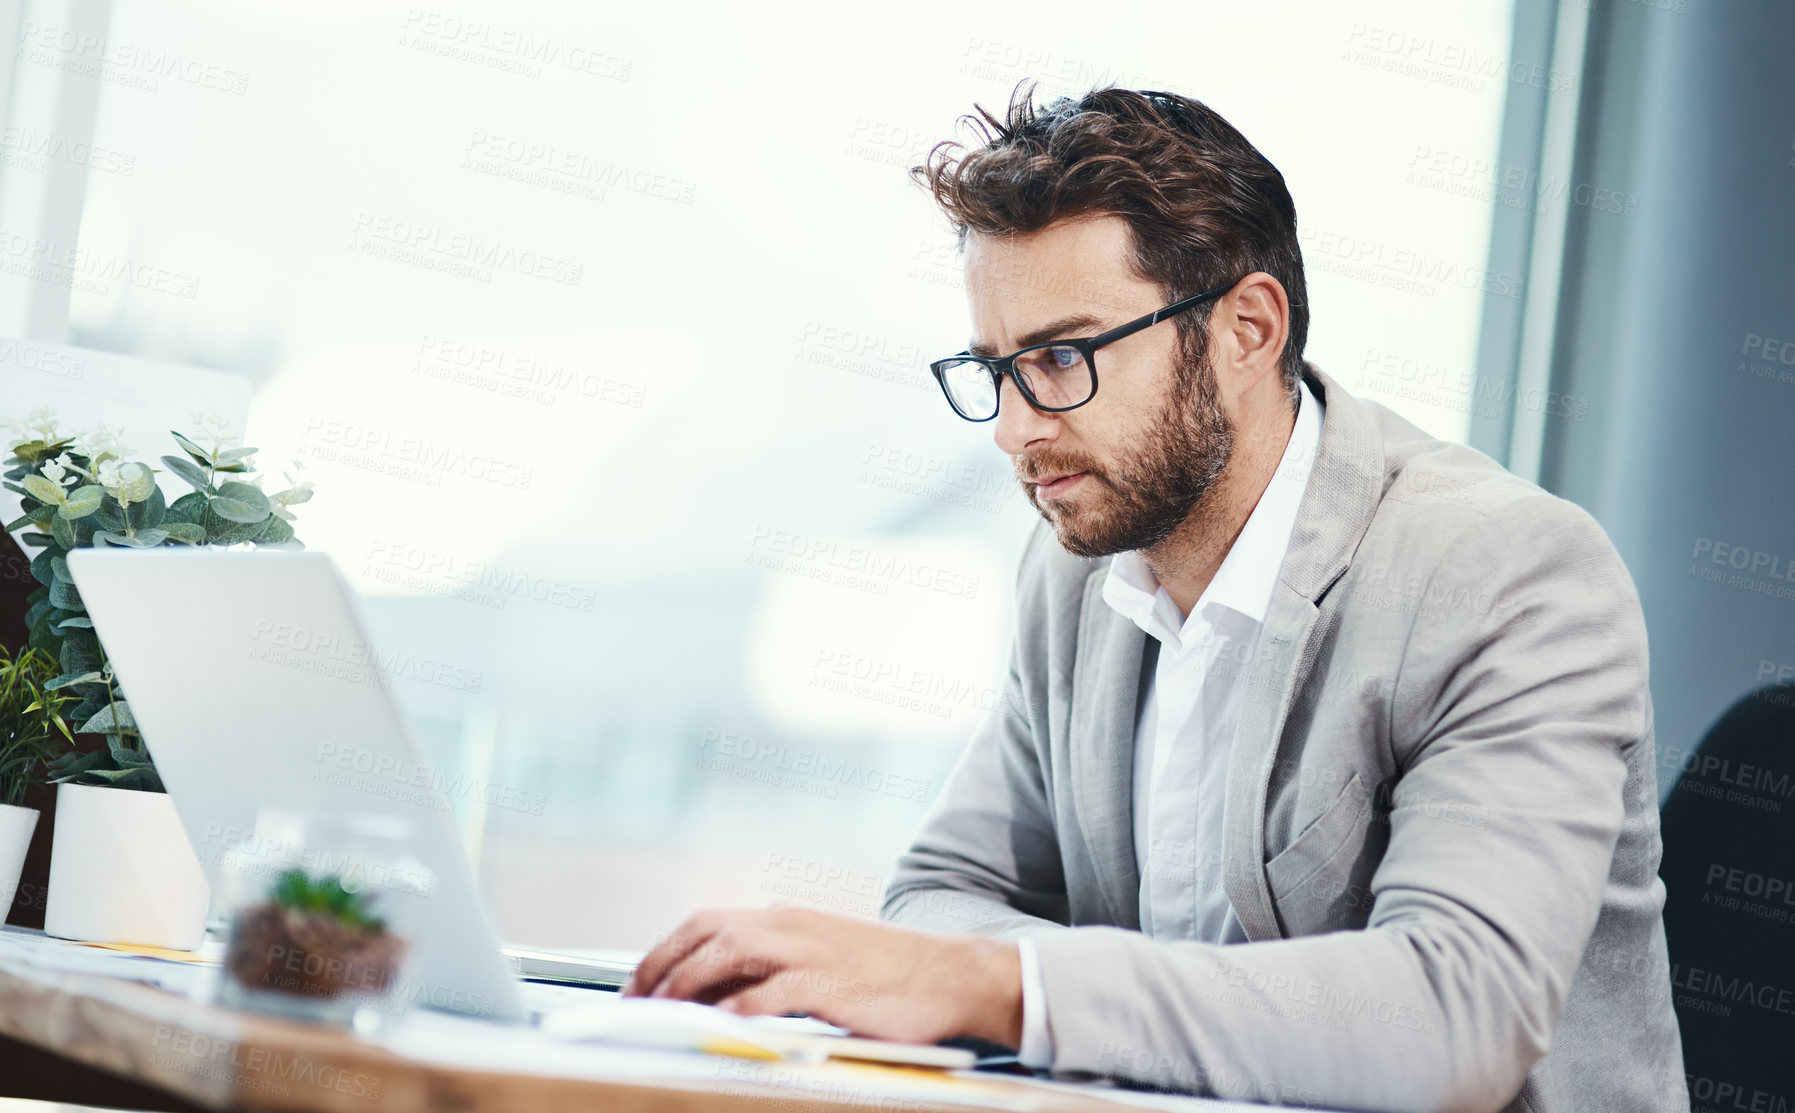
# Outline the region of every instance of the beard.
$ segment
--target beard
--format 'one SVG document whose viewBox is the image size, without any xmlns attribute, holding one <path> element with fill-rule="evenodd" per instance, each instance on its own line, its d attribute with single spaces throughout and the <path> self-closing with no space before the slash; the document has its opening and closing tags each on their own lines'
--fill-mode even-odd
<svg viewBox="0 0 1795 1113">
<path fill-rule="evenodd" d="M 1013 461 L 1018 480 L 1084 471 L 1088 482 L 1074 496 L 1042 505 L 1029 485 L 1022 487 L 1029 501 L 1054 528 L 1061 546 L 1076 557 L 1102 557 L 1125 551 L 1148 549 L 1165 541 L 1201 507 L 1232 456 L 1235 426 L 1219 406 L 1212 366 L 1203 350 L 1185 355 L 1182 343 L 1180 364 L 1167 402 L 1146 429 L 1125 439 L 1137 449 L 1106 467 L 1087 453 L 1048 451 Z"/>
</svg>

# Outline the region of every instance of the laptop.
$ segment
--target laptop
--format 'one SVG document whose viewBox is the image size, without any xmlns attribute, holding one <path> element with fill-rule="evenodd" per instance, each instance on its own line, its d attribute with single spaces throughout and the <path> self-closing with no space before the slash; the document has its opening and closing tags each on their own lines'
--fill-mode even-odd
<svg viewBox="0 0 1795 1113">
<path fill-rule="evenodd" d="M 386 680 L 350 587 L 328 555 L 304 551 L 163 548 L 154 550 L 78 549 L 67 556 L 72 575 L 214 894 L 221 892 L 221 865 L 228 851 L 254 832 L 259 808 L 325 816 L 376 812 L 410 821 L 416 857 L 436 875 L 426 916 L 421 916 L 408 975 L 418 1005 L 503 1020 L 525 1020 L 529 1015 L 519 979 L 614 988 L 626 983 L 641 954 L 623 951 L 577 954 L 502 947 L 453 822 L 449 800 L 417 772 L 428 767 Z"/>
</svg>

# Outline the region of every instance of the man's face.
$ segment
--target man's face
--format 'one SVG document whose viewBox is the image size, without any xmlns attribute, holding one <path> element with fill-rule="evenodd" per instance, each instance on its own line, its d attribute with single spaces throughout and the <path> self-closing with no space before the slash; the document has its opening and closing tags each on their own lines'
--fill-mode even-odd
<svg viewBox="0 0 1795 1113">
<path fill-rule="evenodd" d="M 1043 413 L 1032 408 L 1005 375 L 995 427 L 995 442 L 1011 458 L 1027 498 L 1053 527 L 1063 548 L 1078 556 L 1096 556 L 1148 548 L 1164 540 L 1199 506 L 1231 456 L 1234 428 L 1220 404 L 1207 359 L 1193 366 L 1182 356 L 1175 321 L 1167 320 L 1097 350 L 1094 363 L 1100 388 L 1088 404 L 1062 413 Z M 1003 356 L 1032 343 L 1095 335 L 1158 309 L 1172 299 L 1129 269 L 1130 230 L 1120 217 L 1105 215 L 1057 222 L 1033 234 L 1012 236 L 969 235 L 965 257 L 975 354 Z"/>
</svg>

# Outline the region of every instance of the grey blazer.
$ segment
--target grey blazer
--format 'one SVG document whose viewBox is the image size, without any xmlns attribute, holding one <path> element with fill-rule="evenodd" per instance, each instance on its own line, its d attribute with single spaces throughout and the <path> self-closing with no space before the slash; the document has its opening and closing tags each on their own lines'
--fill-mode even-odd
<svg viewBox="0 0 1795 1113">
<path fill-rule="evenodd" d="M 1379 405 L 1354 398 L 1311 364 L 1306 377 L 1326 406 L 1316 461 L 1258 643 L 1249 661 L 1229 769 L 1222 859 L 1227 895 L 1250 940 L 1230 947 L 1140 934 L 1131 814 L 1132 745 L 1147 636 L 1100 597 L 1108 562 L 1068 556 L 1043 524 L 1030 539 L 1017 574 L 1017 629 L 1003 698 L 974 735 L 894 871 L 883 898 L 883 918 L 929 930 L 1036 937 L 1057 1073 L 1118 1076 L 1151 1086 L 1263 1101 L 1389 1111 L 1496 1110 L 1573 1113 L 1689 1110 L 1666 955 L 1646 631 L 1627 569 L 1593 518 L 1465 447 L 1434 439 Z"/>
</svg>

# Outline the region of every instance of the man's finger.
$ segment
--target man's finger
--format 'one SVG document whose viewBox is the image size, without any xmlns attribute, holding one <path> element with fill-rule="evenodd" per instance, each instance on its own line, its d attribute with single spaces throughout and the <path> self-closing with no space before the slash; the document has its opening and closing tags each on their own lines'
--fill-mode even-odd
<svg viewBox="0 0 1795 1113">
<path fill-rule="evenodd" d="M 808 999 L 810 994 L 801 981 L 790 977 L 774 976 L 723 998 L 716 1003 L 720 1008 L 745 1016 L 765 1015 L 782 1016 L 792 1013 L 803 1013 L 827 1020 L 814 1011 Z"/>
<path fill-rule="evenodd" d="M 642 996 L 652 992 L 669 970 L 684 957 L 711 937 L 720 928 L 723 921 L 722 914 L 706 910 L 690 917 L 646 954 L 637 967 L 623 992 L 623 996 Z"/>
<path fill-rule="evenodd" d="M 717 933 L 679 959 L 652 991 L 652 996 L 706 1002 L 713 1001 L 760 982 L 800 958 L 798 942 L 775 933 L 751 931 L 733 925 Z"/>
</svg>

